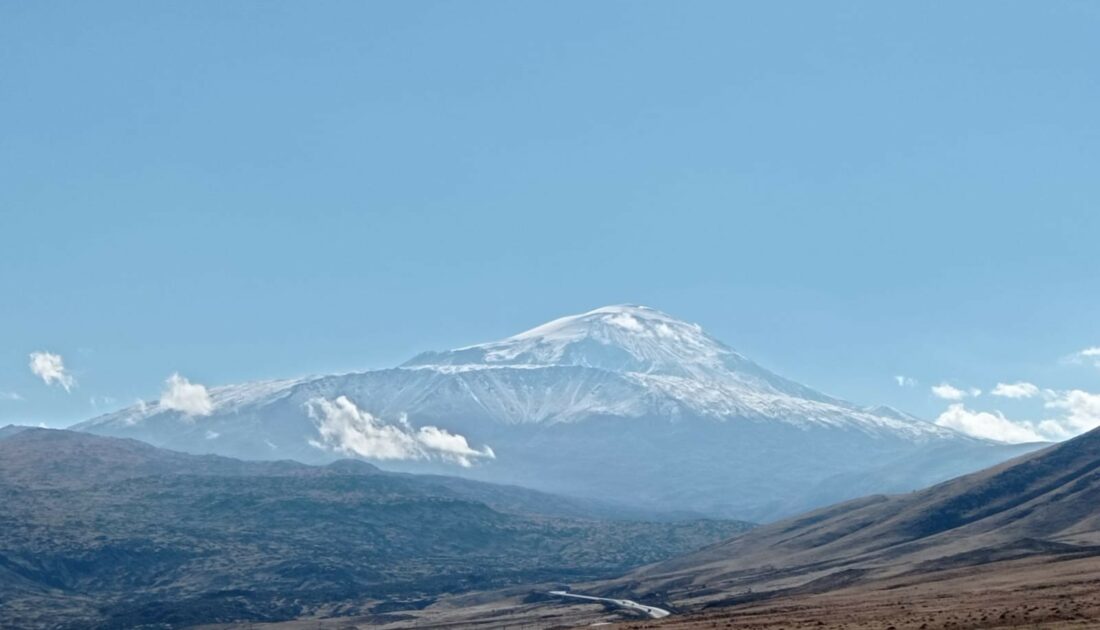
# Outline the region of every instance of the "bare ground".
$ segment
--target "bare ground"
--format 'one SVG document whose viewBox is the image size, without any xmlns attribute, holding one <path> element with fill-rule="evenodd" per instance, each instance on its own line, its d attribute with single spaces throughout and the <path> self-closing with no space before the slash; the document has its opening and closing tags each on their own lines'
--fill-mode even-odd
<svg viewBox="0 0 1100 630">
<path fill-rule="evenodd" d="M 1043 557 L 919 576 L 899 578 L 824 594 L 783 598 L 669 618 L 662 622 L 641 622 L 621 624 L 622 629 L 658 628 L 662 630 L 733 628 L 748 630 L 808 629 L 867 630 L 953 630 L 1015 628 L 1100 628 L 1100 557 L 1064 561 Z"/>
<path fill-rule="evenodd" d="M 632 620 L 623 613 L 594 604 L 575 604 L 553 600 L 532 601 L 531 593 L 540 589 L 475 594 L 446 598 L 427 609 L 386 616 L 318 618 L 250 627 L 285 630 L 374 628 L 525 629 L 540 630 L 597 626 L 636 630 L 698 630 L 716 628 L 750 630 L 966 630 L 1012 628 L 1073 629 L 1100 628 L 1100 557 L 1066 560 L 1050 557 L 1033 558 L 889 579 L 821 594 L 780 597 L 743 605 L 680 613 L 663 620 Z"/>
</svg>

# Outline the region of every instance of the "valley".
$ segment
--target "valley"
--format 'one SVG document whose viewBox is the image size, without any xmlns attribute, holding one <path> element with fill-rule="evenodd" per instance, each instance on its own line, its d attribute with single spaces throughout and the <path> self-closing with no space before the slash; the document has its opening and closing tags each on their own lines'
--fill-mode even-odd
<svg viewBox="0 0 1100 630">
<path fill-rule="evenodd" d="M 353 627 L 554 628 L 638 620 L 673 627 L 796 627 L 827 622 L 837 628 L 970 624 L 1091 620 L 1090 567 L 1100 555 L 1100 434 L 1097 430 L 1059 444 L 1006 444 L 974 438 L 887 408 L 869 409 L 827 396 L 768 372 L 692 325 L 645 307 L 619 306 L 566 317 L 498 342 L 419 356 L 397 369 L 214 388 L 209 413 L 191 415 L 145 403 L 61 431 L 11 427 L 0 430 L 0 500 L 12 507 L 0 516 L 0 610 L 21 627 Z M 1067 604 L 1018 595 L 1054 580 L 1053 567 L 1077 567 L 1082 600 Z"/>
<path fill-rule="evenodd" d="M 0 1 L 0 630 L 1100 630 L 1100 0 L 1054 2 L 335 0 Z"/>
<path fill-rule="evenodd" d="M 569 591 L 607 600 L 605 610 L 544 597 L 544 586 L 482 593 L 477 599 L 442 600 L 389 627 L 494 628 L 509 624 L 533 628 L 577 627 L 597 623 L 623 623 L 630 628 L 811 628 L 943 630 L 965 628 L 1091 628 L 1100 622 L 1100 462 L 1100 429 L 989 469 L 908 494 L 865 497 L 753 529 L 721 543 L 627 572 L 617 579 L 572 583 Z M 323 627 L 366 627 L 354 618 L 317 622 Z M 660 619 L 648 618 L 651 608 L 672 613 Z M 639 607 L 617 605 L 626 600 Z"/>
<path fill-rule="evenodd" d="M 697 519 L 636 520 L 640 514 L 614 506 L 561 498 L 515 487 L 497 486 L 459 479 L 387 473 L 363 462 L 341 461 L 320 468 L 291 462 L 251 462 L 170 452 L 134 441 L 57 430 L 25 429 L 0 438 L 0 616 L 6 625 L 23 628 L 83 628 L 184 627 L 208 623 L 278 621 L 316 613 L 390 615 L 427 607 L 443 595 L 552 580 L 590 580 L 717 542 L 751 527 L 748 523 Z"/>
</svg>

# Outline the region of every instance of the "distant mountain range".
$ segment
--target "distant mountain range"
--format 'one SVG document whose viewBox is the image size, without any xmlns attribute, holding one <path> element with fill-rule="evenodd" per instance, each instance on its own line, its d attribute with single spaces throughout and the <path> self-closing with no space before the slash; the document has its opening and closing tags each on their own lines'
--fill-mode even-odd
<svg viewBox="0 0 1100 630">
<path fill-rule="evenodd" d="M 365 462 L 342 460 L 320 468 L 288 461 L 254 462 L 165 451 L 140 442 L 58 430 L 9 428 L 0 432 L 0 626 L 6 628 L 167 628 L 226 622 L 275 621 L 313 615 L 361 615 L 377 621 L 400 619 L 400 610 L 427 607 L 438 595 L 541 581 L 606 578 L 632 567 L 712 544 L 749 528 L 748 523 L 707 520 L 653 522 L 616 506 L 448 477 L 386 473 Z"/>
<path fill-rule="evenodd" d="M 209 415 L 190 415 L 152 401 L 80 423 L 73 429 L 105 435 L 135 438 L 172 449 L 253 459 L 293 459 L 317 464 L 348 456 L 362 457 L 396 470 L 452 473 L 488 481 L 512 483 L 571 496 L 606 498 L 639 506 L 764 521 L 868 493 L 908 491 L 1005 460 L 1038 445 L 1008 445 L 972 438 L 886 407 L 869 408 L 831 397 L 772 373 L 705 333 L 700 327 L 642 306 L 611 306 L 556 320 L 500 341 L 416 356 L 398 368 L 212 388 Z"/>
</svg>

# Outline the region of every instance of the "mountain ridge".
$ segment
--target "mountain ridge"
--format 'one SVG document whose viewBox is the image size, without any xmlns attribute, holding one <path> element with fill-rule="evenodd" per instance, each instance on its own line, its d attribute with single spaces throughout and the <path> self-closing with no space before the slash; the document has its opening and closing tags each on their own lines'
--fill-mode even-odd
<svg viewBox="0 0 1100 630">
<path fill-rule="evenodd" d="M 880 407 L 864 407 L 835 398 L 770 372 L 704 332 L 699 324 L 689 324 L 647 306 L 619 305 L 598 308 L 579 315 L 562 317 L 499 341 L 471 345 L 447 351 L 425 351 L 393 369 L 431 370 L 446 374 L 495 369 L 518 369 L 589 368 L 624 378 L 623 387 L 636 389 L 634 396 L 647 394 L 689 407 L 692 412 L 718 417 L 748 413 L 791 422 L 794 416 L 826 423 L 836 423 L 840 414 L 849 413 L 868 429 L 899 429 L 915 434 L 962 435 L 893 409 L 880 413 Z M 212 403 L 219 412 L 233 412 L 260 399 L 277 397 L 303 384 L 386 372 L 382 369 L 338 375 L 269 380 L 210 388 Z M 133 423 L 160 411 L 156 402 L 143 403 L 75 425 L 77 429 L 114 418 Z M 607 409 L 599 408 L 533 416 L 533 421 L 544 422 Z M 611 405 L 623 413 L 638 413 L 621 405 Z M 790 398 L 801 398 L 810 404 L 792 402 Z"/>
<path fill-rule="evenodd" d="M 29 428 L 0 439 L 0 567 L 0 617 L 5 628 L 137 628 L 191 627 L 202 624 L 281 620 L 336 610 L 369 614 L 428 604 L 441 594 L 550 580 L 613 575 L 624 569 L 711 543 L 744 530 L 750 524 L 702 519 L 638 520 L 641 514 L 610 505 L 457 478 L 387 473 L 365 462 L 344 460 L 320 467 L 288 461 L 243 461 L 218 456 L 177 453 L 136 441 L 61 430 Z"/>
<path fill-rule="evenodd" d="M 563 317 L 498 341 L 418 355 L 396 368 L 210 388 L 212 414 L 193 417 L 149 402 L 74 425 L 74 429 L 146 440 L 156 445 L 192 452 L 212 452 L 247 459 L 291 459 L 321 463 L 352 454 L 410 472 L 453 472 L 453 462 L 468 467 L 459 474 L 488 481 L 507 481 L 555 493 L 590 497 L 613 493 L 625 502 L 759 521 L 768 520 L 855 495 L 845 480 L 874 470 L 881 478 L 871 491 L 906 491 L 990 464 L 1033 446 L 1005 446 L 970 437 L 891 409 L 867 407 L 833 398 L 768 371 L 692 324 L 647 307 L 620 305 Z"/>
</svg>

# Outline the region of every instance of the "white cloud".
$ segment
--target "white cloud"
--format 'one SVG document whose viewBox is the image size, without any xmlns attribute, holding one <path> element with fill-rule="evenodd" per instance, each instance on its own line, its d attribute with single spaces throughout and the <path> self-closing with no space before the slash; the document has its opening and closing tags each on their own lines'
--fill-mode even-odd
<svg viewBox="0 0 1100 630">
<path fill-rule="evenodd" d="M 1040 394 L 1040 389 L 1035 385 L 1030 382 L 1020 382 L 1008 384 L 1004 383 L 998 383 L 991 392 L 992 395 L 997 396 L 1016 399 L 1023 398 L 1031 398 Z"/>
<path fill-rule="evenodd" d="M 913 387 L 918 384 L 917 380 L 911 377 L 906 376 L 902 375 L 897 375 L 893 377 L 895 381 L 899 387 Z"/>
<path fill-rule="evenodd" d="M 60 384 L 68 393 L 75 384 L 75 379 L 66 370 L 63 363 L 63 359 L 60 355 L 42 351 L 29 353 L 30 360 L 29 367 L 34 374 L 39 377 L 48 385 L 55 383 Z"/>
<path fill-rule="evenodd" d="M 24 400 L 22 396 L 16 392 L 0 392 L 0 400 L 13 401 L 19 401 Z"/>
<path fill-rule="evenodd" d="M 1090 361 L 1100 368 L 1100 346 L 1094 346 L 1082 350 L 1072 356 L 1072 361 L 1078 363 Z"/>
<path fill-rule="evenodd" d="M 971 388 L 968 390 L 963 390 L 955 387 L 947 383 L 942 383 L 931 387 L 932 394 L 942 399 L 956 401 L 962 400 L 968 397 L 977 397 L 981 395 L 982 391 L 976 388 Z"/>
<path fill-rule="evenodd" d="M 973 436 L 1013 443 L 1036 441 L 1062 441 L 1100 427 L 1100 395 L 1080 390 L 1057 391 L 1048 389 L 1040 391 L 1036 386 L 1035 395 L 1042 395 L 1045 400 L 1044 405 L 1046 409 L 1059 411 L 1062 415 L 1037 421 L 1021 421 L 1008 419 L 999 411 L 986 412 L 969 410 L 961 403 L 951 404 L 948 409 L 937 418 L 936 424 L 958 430 Z"/>
<path fill-rule="evenodd" d="M 954 403 L 934 421 L 937 425 L 953 429 L 972 436 L 1010 443 L 1018 443 L 1042 441 L 1050 438 L 1044 437 L 1031 423 L 1008 420 L 1001 412 L 984 412 L 967 410 L 963 403 Z"/>
<path fill-rule="evenodd" d="M 1059 430 L 1063 432 L 1067 438 L 1089 431 L 1100 426 L 1100 394 L 1095 394 L 1079 390 L 1070 390 L 1057 393 L 1055 398 L 1044 403 L 1046 408 L 1063 410 L 1066 414 L 1064 418 L 1044 421 L 1052 433 Z"/>
<path fill-rule="evenodd" d="M 942 383 L 942 384 L 930 387 L 933 395 L 942 399 L 951 400 L 960 400 L 965 398 L 965 392 L 946 383 Z"/>
<path fill-rule="evenodd" d="M 495 459 L 495 453 L 487 444 L 479 451 L 471 447 L 464 436 L 450 433 L 444 429 L 428 425 L 417 430 L 417 440 L 428 449 L 442 454 L 447 457 L 453 458 L 460 464 L 464 466 L 470 466 L 469 458 L 485 457 L 491 459 Z"/>
<path fill-rule="evenodd" d="M 179 411 L 189 416 L 201 416 L 210 415 L 213 410 L 213 403 L 205 386 L 190 381 L 177 373 L 173 373 L 165 382 L 165 388 L 162 392 L 159 402 L 160 407 L 173 410 Z"/>
<path fill-rule="evenodd" d="M 465 437 L 434 426 L 425 426 L 415 430 L 404 416 L 395 424 L 386 424 L 368 412 L 361 410 L 344 395 L 332 401 L 322 398 L 311 399 L 307 404 L 307 410 L 319 433 L 320 440 L 310 440 L 312 446 L 345 454 L 383 460 L 442 459 L 468 468 L 476 458 L 494 459 L 496 454 L 487 445 L 480 450 L 472 448 Z"/>
</svg>

